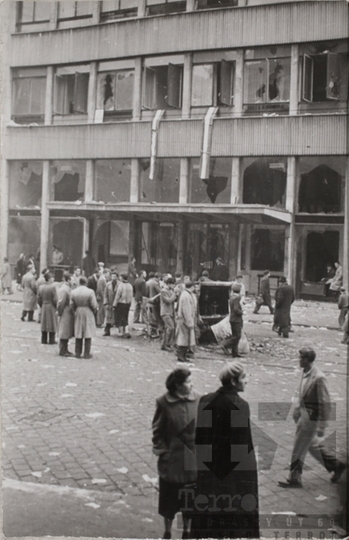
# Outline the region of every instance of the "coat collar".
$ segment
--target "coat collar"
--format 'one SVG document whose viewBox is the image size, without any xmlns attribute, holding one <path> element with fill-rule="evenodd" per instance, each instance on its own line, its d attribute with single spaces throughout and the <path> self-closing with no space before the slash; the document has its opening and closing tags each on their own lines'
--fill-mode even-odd
<svg viewBox="0 0 349 540">
<path fill-rule="evenodd" d="M 168 392 L 165 395 L 166 400 L 170 403 L 174 403 L 180 401 L 195 401 L 197 397 L 194 392 L 193 389 L 190 394 L 188 396 L 184 397 L 178 397 L 180 396 L 173 395 Z"/>
</svg>

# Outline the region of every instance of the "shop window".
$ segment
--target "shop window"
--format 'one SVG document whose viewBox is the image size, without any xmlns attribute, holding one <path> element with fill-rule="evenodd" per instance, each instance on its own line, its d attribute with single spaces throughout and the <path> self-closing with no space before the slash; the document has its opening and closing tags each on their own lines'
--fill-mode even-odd
<svg viewBox="0 0 349 540">
<path fill-rule="evenodd" d="M 212 203 L 221 204 L 230 204 L 231 180 L 231 172 L 232 162 L 231 158 L 210 158 L 210 174 L 209 179 L 205 179 L 203 180 L 199 178 L 200 166 L 200 158 L 192 158 L 191 163 L 190 188 L 189 202 L 196 204 L 208 204 Z"/>
<path fill-rule="evenodd" d="M 79 219 L 64 219 L 50 218 L 50 231 L 49 254 L 52 253 L 53 246 L 57 246 L 63 254 L 63 260 L 61 264 L 71 267 L 76 265 L 81 266 L 82 259 L 83 241 L 84 231 L 83 220 Z"/>
<path fill-rule="evenodd" d="M 302 93 L 302 99 L 307 102 L 316 102 L 330 100 L 340 100 L 341 72 L 341 62 L 340 55 L 332 52 L 327 52 L 314 55 L 303 54 L 303 70 Z"/>
<path fill-rule="evenodd" d="M 86 170 L 86 161 L 72 161 L 52 161 L 51 164 L 50 171 L 52 190 L 51 200 L 58 201 L 82 201 L 84 197 Z"/>
<path fill-rule="evenodd" d="M 134 73 L 134 70 L 122 70 L 112 72 L 102 73 L 98 75 L 97 108 L 104 110 L 104 116 L 113 116 L 119 114 L 124 115 L 131 112 L 133 108 Z"/>
<path fill-rule="evenodd" d="M 163 15 L 180 12 L 186 11 L 186 0 L 179 1 L 177 0 L 167 0 L 163 1 L 155 0 L 147 0 L 147 10 L 146 12 L 148 16 L 155 15 Z"/>
<path fill-rule="evenodd" d="M 258 204 L 272 206 L 285 207 L 285 198 L 287 171 L 286 158 L 263 158 L 255 160 L 252 158 L 244 158 L 243 189 L 243 204 Z"/>
<path fill-rule="evenodd" d="M 192 87 L 191 106 L 233 106 L 234 81 L 235 63 L 222 60 L 220 63 L 198 64 L 193 66 L 192 77 Z"/>
<path fill-rule="evenodd" d="M 261 271 L 267 269 L 282 272 L 284 267 L 285 234 L 285 230 L 275 229 L 256 229 L 251 237 L 251 270 L 257 270 Z"/>
<path fill-rule="evenodd" d="M 59 11 L 58 20 L 65 20 L 79 18 L 92 18 L 92 10 L 93 2 L 82 0 L 77 1 L 63 1 L 59 2 Z"/>
<path fill-rule="evenodd" d="M 131 160 L 96 160 L 95 165 L 95 195 L 94 199 L 99 202 L 111 203 L 130 202 Z"/>
<path fill-rule="evenodd" d="M 34 1 L 26 0 L 24 1 L 17 2 L 17 28 L 21 30 L 34 24 L 37 25 L 44 23 L 48 23 L 50 20 L 50 16 L 51 4 L 45 1 L 40 1 L 36 2 Z"/>
<path fill-rule="evenodd" d="M 272 58 L 258 59 L 245 61 L 244 74 L 244 104 L 257 104 L 281 102 L 288 102 L 290 91 L 290 58 L 276 58 Z"/>
<path fill-rule="evenodd" d="M 9 164 L 9 209 L 26 208 L 34 208 L 39 209 L 41 208 L 42 186 L 42 178 L 43 166 L 42 162 L 36 161 L 23 162 L 21 161 L 14 161 Z"/>
<path fill-rule="evenodd" d="M 54 99 L 54 114 L 59 115 L 82 114 L 87 114 L 89 73 L 74 72 L 76 73 L 63 74 L 57 73 L 55 76 Z"/>
<path fill-rule="evenodd" d="M 27 258 L 31 254 L 36 255 L 40 249 L 41 225 L 41 220 L 40 216 L 36 217 L 27 216 L 25 217 L 10 217 L 9 222 L 8 254 L 9 260 L 14 262 L 18 259 L 20 254 L 24 253 Z"/>
<path fill-rule="evenodd" d="M 298 202 L 300 212 L 315 213 L 339 213 L 341 208 L 342 176 L 335 170 L 325 163 L 322 163 L 317 166 L 308 172 L 301 173 L 301 178 L 299 191 Z"/>
<path fill-rule="evenodd" d="M 158 203 L 179 203 L 179 189 L 180 167 L 180 159 L 166 158 L 158 158 L 156 161 L 154 178 L 153 180 L 149 179 L 150 164 L 150 160 L 141 160 L 141 171 L 140 188 L 139 201 L 147 203 L 155 202 Z"/>
<path fill-rule="evenodd" d="M 186 270 L 195 280 L 200 276 L 203 270 L 208 270 L 211 276 L 217 258 L 220 257 L 226 264 L 229 258 L 229 224 L 201 223 L 194 223 L 188 225 L 186 253 Z"/>
<path fill-rule="evenodd" d="M 197 9 L 208 9 L 213 8 L 230 7 L 234 7 L 238 5 L 238 0 L 197 0 Z"/>
<path fill-rule="evenodd" d="M 129 248 L 129 221 L 108 221 L 97 219 L 95 225 L 95 233 L 93 239 L 93 252 L 92 254 L 95 260 L 103 262 L 110 266 L 116 264 L 127 264 Z"/>
<path fill-rule="evenodd" d="M 12 99 L 12 117 L 16 123 L 29 123 L 34 122 L 43 124 L 45 111 L 46 74 L 46 69 L 19 69 L 13 71 L 13 81 L 12 86 L 13 90 Z"/>
<path fill-rule="evenodd" d="M 169 109 L 173 108 L 178 109 L 182 107 L 182 93 L 183 71 L 183 66 L 169 63 L 169 65 L 152 67 L 144 66 L 144 80 L 143 103 L 143 107 L 150 110 L 161 109 Z"/>
<path fill-rule="evenodd" d="M 339 231 L 327 231 L 323 233 L 317 232 L 312 232 L 308 233 L 306 241 L 306 253 L 305 276 L 305 280 L 312 282 L 319 282 L 327 275 L 327 265 L 334 267 L 334 263 L 338 261 L 339 247 Z"/>
<path fill-rule="evenodd" d="M 114 20 L 133 17 L 137 17 L 138 11 L 138 0 L 107 0 L 101 2 L 101 6 L 100 17 L 101 22 L 106 22 Z"/>
</svg>

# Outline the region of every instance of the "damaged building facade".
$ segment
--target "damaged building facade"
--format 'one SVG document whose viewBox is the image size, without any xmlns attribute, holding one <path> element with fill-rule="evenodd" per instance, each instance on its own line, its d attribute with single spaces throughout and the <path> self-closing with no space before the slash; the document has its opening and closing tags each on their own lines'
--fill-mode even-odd
<svg viewBox="0 0 349 540">
<path fill-rule="evenodd" d="M 342 262 L 345 282 L 348 286 L 349 172 L 348 149 L 348 5 L 346 1 L 204 0 L 113 0 L 89 2 L 16 2 L 7 0 L 8 20 L 4 59 L 3 105 L 4 121 L 2 222 L 3 250 L 13 264 L 21 252 L 38 255 L 41 267 L 52 264 L 52 247 L 58 245 L 64 256 L 62 267 L 80 264 L 87 248 L 96 260 L 124 268 L 131 253 L 136 257 L 138 268 L 161 271 L 182 271 L 196 279 L 204 268 L 211 270 L 218 256 L 227 262 L 231 278 L 241 271 L 248 291 L 256 294 L 263 269 L 270 268 L 275 286 L 278 276 L 286 274 L 300 296 L 309 283 L 317 283 L 325 276 L 327 263 Z"/>
</svg>

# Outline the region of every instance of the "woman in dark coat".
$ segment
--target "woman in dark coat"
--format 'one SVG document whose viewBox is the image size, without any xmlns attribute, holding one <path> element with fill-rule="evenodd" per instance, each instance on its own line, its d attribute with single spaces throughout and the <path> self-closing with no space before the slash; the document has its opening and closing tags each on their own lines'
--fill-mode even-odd
<svg viewBox="0 0 349 540">
<path fill-rule="evenodd" d="M 57 292 L 56 287 L 53 283 L 53 277 L 48 271 L 44 276 L 45 280 L 45 284 L 40 286 L 38 292 L 38 303 L 41 308 L 41 331 L 42 333 L 41 344 L 47 344 L 47 339 L 49 335 L 49 345 L 55 344 L 55 335 L 57 331 L 57 318 L 56 314 L 57 300 Z"/>
<path fill-rule="evenodd" d="M 217 391 L 202 397 L 199 404 L 196 432 L 196 453 L 198 474 L 192 523 L 191 538 L 259 538 L 258 482 L 257 475 L 257 466 L 252 439 L 250 421 L 250 412 L 248 403 L 239 396 L 238 392 L 243 392 L 246 384 L 244 367 L 238 360 L 225 365 L 220 374 L 222 385 Z"/>
<path fill-rule="evenodd" d="M 165 532 L 163 538 L 171 538 L 172 523 L 176 513 L 182 510 L 183 520 L 183 533 L 182 538 L 189 538 L 190 510 L 185 511 L 188 495 L 194 492 L 194 483 L 196 479 L 195 446 L 194 442 L 195 436 L 195 421 L 199 399 L 199 394 L 193 390 L 191 379 L 191 372 L 187 369 L 176 369 L 168 377 L 166 381 L 167 392 L 156 400 L 156 410 L 152 424 L 153 434 L 153 453 L 158 456 L 158 469 L 160 478 L 159 487 L 159 514 L 164 517 Z"/>
</svg>

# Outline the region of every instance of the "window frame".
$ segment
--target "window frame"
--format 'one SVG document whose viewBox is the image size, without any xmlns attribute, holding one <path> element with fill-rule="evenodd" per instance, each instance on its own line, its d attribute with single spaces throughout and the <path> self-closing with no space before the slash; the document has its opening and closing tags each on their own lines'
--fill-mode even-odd
<svg viewBox="0 0 349 540">
<path fill-rule="evenodd" d="M 213 66 L 212 91 L 211 100 L 211 104 L 193 104 L 192 100 L 193 98 L 193 86 L 192 84 L 191 106 L 192 108 L 201 107 L 209 107 L 213 106 L 224 107 L 233 107 L 234 101 L 235 79 L 236 60 L 227 60 L 223 58 L 219 61 L 213 62 L 202 62 L 193 64 L 192 75 L 192 81 L 194 77 L 194 68 L 197 66 Z M 223 77 L 224 79 L 225 93 L 226 95 L 222 97 Z M 227 98 L 227 94 L 229 94 L 229 98 Z"/>
<path fill-rule="evenodd" d="M 32 16 L 32 20 L 28 21 L 22 21 L 23 5 L 23 0 L 21 1 L 17 2 L 16 11 L 16 26 L 17 28 L 21 28 L 23 26 L 27 26 L 35 24 L 39 24 L 48 23 L 50 22 L 50 14 L 47 18 L 41 19 L 36 19 L 36 2 L 35 0 L 31 3 L 33 3 L 32 10 L 33 14 Z"/>
<path fill-rule="evenodd" d="M 74 3 L 74 14 L 73 16 L 63 17 L 60 16 L 60 9 L 62 2 L 62 0 L 58 3 L 58 23 L 61 22 L 79 19 L 86 19 L 91 18 L 93 17 L 92 10 L 92 6 L 91 9 L 91 13 L 89 14 L 78 14 L 78 7 L 79 1 L 75 0 Z"/>
<path fill-rule="evenodd" d="M 53 111 L 54 116 L 66 116 L 80 114 L 86 115 L 88 108 L 88 97 L 89 73 L 73 72 L 75 73 L 59 74 L 55 73 L 54 80 Z M 74 78 L 73 94 L 72 95 L 73 111 L 70 110 L 69 89 L 69 81 Z M 80 94 L 82 89 L 84 94 L 82 98 Z M 62 92 L 62 96 L 58 95 L 58 91 Z M 64 102 L 58 103 L 58 99 Z"/>
<path fill-rule="evenodd" d="M 126 68 L 110 71 L 99 72 L 97 77 L 98 81 L 98 86 L 96 100 L 96 110 L 103 110 L 105 115 L 110 115 L 125 114 L 133 112 L 133 102 L 131 108 L 127 107 L 118 108 L 117 105 L 118 101 L 117 82 L 117 78 L 119 73 L 128 73 L 129 75 L 133 74 L 133 82 L 132 97 L 134 92 L 134 82 L 135 68 Z M 101 86 L 103 78 L 108 75 L 109 75 L 114 79 L 112 84 L 114 103 L 113 108 L 105 109 L 104 106 L 104 98 L 101 94 L 102 91 Z M 101 101 L 103 101 L 103 107 L 100 107 Z"/>
<path fill-rule="evenodd" d="M 203 0 L 196 0 L 195 4 L 195 8 L 196 10 L 215 9 L 220 9 L 236 7 L 238 6 L 238 0 L 223 0 L 224 3 L 225 1 L 227 5 L 209 5 L 203 6 L 205 5 L 200 5 L 202 1 Z M 206 0 L 210 3 L 214 4 L 218 4 L 220 0 Z"/>
<path fill-rule="evenodd" d="M 329 51 L 311 55 L 304 53 L 302 56 L 302 85 L 301 100 L 310 103 L 320 103 L 328 101 L 340 101 L 340 94 L 336 97 L 330 95 L 329 89 L 330 71 L 330 58 L 335 59 L 340 64 L 340 54 Z M 322 100 L 314 100 L 314 84 L 315 62 L 315 58 L 320 56 L 326 56 L 326 81 L 325 79 L 326 98 Z M 306 84 L 309 79 L 310 81 L 310 93 L 306 96 L 307 84 Z M 340 79 L 340 65 L 339 65 L 337 69 L 338 76 Z"/>
<path fill-rule="evenodd" d="M 183 64 L 174 64 L 170 62 L 168 64 L 151 66 L 145 65 L 143 67 L 142 101 L 142 110 L 153 110 L 164 109 L 163 105 L 159 106 L 160 97 L 166 104 L 165 110 L 182 110 L 183 94 L 183 74 L 184 68 Z M 160 96 L 160 91 L 157 79 L 162 68 L 167 68 L 166 79 L 166 94 Z M 168 95 L 171 90 L 171 96 Z"/>
<path fill-rule="evenodd" d="M 12 96 L 11 100 L 12 104 L 11 109 L 11 118 L 37 118 L 44 119 L 45 113 L 45 92 L 44 94 L 44 98 L 42 106 L 42 112 L 37 112 L 28 111 L 28 113 L 17 113 L 14 111 L 15 99 L 15 89 L 16 81 L 30 81 L 30 104 L 32 100 L 32 86 L 31 81 L 35 80 L 40 79 L 44 80 L 44 84 L 46 89 L 47 75 L 41 75 L 23 76 L 17 75 L 13 75 L 12 80 L 12 90 L 11 94 Z"/>
<path fill-rule="evenodd" d="M 172 14 L 186 12 L 186 0 L 163 0 L 162 2 L 154 3 L 155 4 L 146 5 L 146 16 L 158 16 Z M 156 12 L 157 9 L 160 9 L 160 12 Z M 168 10 L 165 6 L 169 6 Z"/>
<path fill-rule="evenodd" d="M 263 105 L 284 104 L 289 104 L 290 100 L 290 85 L 289 88 L 288 95 L 288 99 L 279 100 L 271 99 L 270 97 L 269 80 L 271 73 L 271 62 L 276 61 L 281 62 L 285 60 L 291 62 L 290 56 L 271 56 L 273 57 L 256 58 L 252 59 L 248 59 L 244 61 L 244 81 L 243 98 L 243 102 L 244 106 L 251 107 L 255 105 Z M 266 88 L 263 99 L 260 101 L 248 101 L 248 97 L 246 100 L 247 77 L 246 76 L 246 66 L 253 64 L 254 63 L 261 63 L 265 64 L 266 68 L 265 85 Z M 289 77 L 290 79 L 290 72 Z"/>
</svg>

